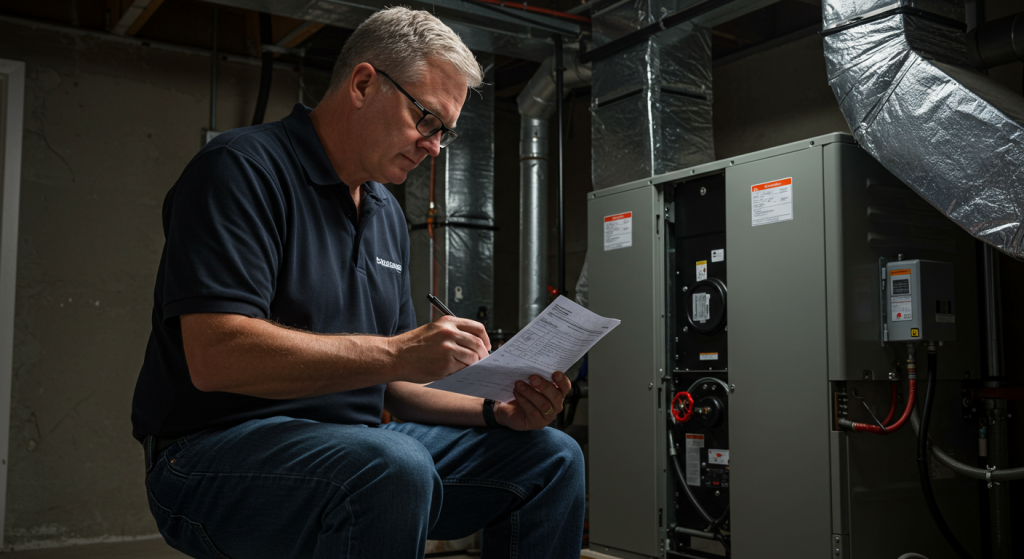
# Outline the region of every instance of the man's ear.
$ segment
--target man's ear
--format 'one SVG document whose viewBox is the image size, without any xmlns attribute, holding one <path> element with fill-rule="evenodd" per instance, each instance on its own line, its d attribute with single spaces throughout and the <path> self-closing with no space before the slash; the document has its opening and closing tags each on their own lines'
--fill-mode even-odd
<svg viewBox="0 0 1024 559">
<path fill-rule="evenodd" d="M 360 108 L 366 103 L 369 96 L 376 88 L 374 80 L 376 73 L 372 66 L 368 63 L 361 63 L 355 67 L 349 81 L 349 93 L 353 108 Z"/>
</svg>

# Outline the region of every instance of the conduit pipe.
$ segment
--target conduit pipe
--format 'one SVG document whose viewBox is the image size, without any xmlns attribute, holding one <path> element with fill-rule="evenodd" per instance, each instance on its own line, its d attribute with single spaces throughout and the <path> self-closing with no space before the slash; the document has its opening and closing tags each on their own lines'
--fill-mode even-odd
<svg viewBox="0 0 1024 559">
<path fill-rule="evenodd" d="M 822 0 L 828 79 L 852 132 L 861 146 L 897 177 L 970 234 L 1015 258 L 1024 259 L 1024 142 L 1024 98 L 974 69 L 968 61 L 964 35 L 964 5 L 958 0 Z"/>
<path fill-rule="evenodd" d="M 521 121 L 520 146 L 520 260 L 519 283 L 519 325 L 524 326 L 534 319 L 546 307 L 547 293 L 547 219 L 549 144 L 549 121 L 556 109 L 556 64 L 553 56 L 543 61 L 537 72 L 517 98 Z M 579 64 L 575 56 L 569 55 L 563 60 L 563 89 L 568 90 L 590 83 L 591 70 L 589 65 Z"/>
</svg>

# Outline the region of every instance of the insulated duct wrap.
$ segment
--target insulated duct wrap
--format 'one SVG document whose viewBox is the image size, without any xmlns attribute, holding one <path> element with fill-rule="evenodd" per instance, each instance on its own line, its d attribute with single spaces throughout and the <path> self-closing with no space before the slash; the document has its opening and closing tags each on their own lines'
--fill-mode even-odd
<svg viewBox="0 0 1024 559">
<path fill-rule="evenodd" d="M 444 167 L 446 180 L 445 199 L 445 225 L 442 229 L 447 240 L 447 269 L 446 304 L 456 316 L 481 320 L 490 330 L 493 311 L 494 276 L 493 272 L 494 224 L 494 105 L 493 87 L 486 87 L 477 92 L 470 92 L 458 121 L 459 139 L 448 147 Z M 492 57 L 488 56 L 479 60 L 484 65 L 490 64 Z"/>
<path fill-rule="evenodd" d="M 432 290 L 457 317 L 479 319 L 481 307 L 485 310 L 484 325 L 490 330 L 493 321 L 494 277 L 493 267 L 494 227 L 494 109 L 493 88 L 481 88 L 480 92 L 470 91 L 457 123 L 460 134 L 458 140 L 442 150 L 435 163 L 435 182 L 434 193 L 436 220 L 432 244 L 426 224 L 429 209 L 430 157 L 408 175 L 405 185 L 405 211 L 411 226 L 410 287 L 419 325 L 430 322 L 432 311 L 425 295 Z M 477 54 L 477 60 L 486 67 L 493 61 L 491 56 Z"/>
<path fill-rule="evenodd" d="M 593 63 L 592 118 L 592 176 L 595 189 L 601 189 L 713 160 L 710 32 L 692 24 L 682 24 L 659 33 L 641 43 Z M 670 13 L 680 9 L 680 2 L 627 2 L 593 16 L 595 48 L 655 21 L 651 13 Z"/>
<path fill-rule="evenodd" d="M 963 21 L 963 5 L 955 0 L 940 0 L 891 2 L 884 6 L 877 0 L 824 0 L 822 9 L 827 34 L 832 26 L 842 30 L 825 36 L 825 51 L 829 80 L 844 115 L 860 145 L 911 188 L 970 234 L 1019 259 L 1024 257 L 1021 222 L 1024 209 L 1024 116 L 1024 99 L 968 65 L 963 30 L 955 21 L 943 22 L 929 15 Z M 915 8 L 927 14 L 884 12 L 896 8 Z M 841 27 L 857 16 L 865 22 L 845 29 Z"/>
</svg>

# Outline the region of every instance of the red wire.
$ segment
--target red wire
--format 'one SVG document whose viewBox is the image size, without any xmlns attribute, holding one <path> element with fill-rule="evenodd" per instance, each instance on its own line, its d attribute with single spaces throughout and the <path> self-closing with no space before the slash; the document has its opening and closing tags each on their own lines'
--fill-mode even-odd
<svg viewBox="0 0 1024 559">
<path fill-rule="evenodd" d="M 900 429 L 907 421 L 911 414 L 914 404 L 916 389 L 916 380 L 908 380 L 909 385 L 907 403 L 903 413 L 899 420 L 895 423 L 891 425 L 887 425 L 884 430 L 877 425 L 873 425 L 861 423 L 855 423 L 852 428 L 856 431 L 865 432 L 869 432 L 877 434 L 886 434 L 894 432 Z"/>
<path fill-rule="evenodd" d="M 515 2 L 506 2 L 499 0 L 476 0 L 474 1 L 497 5 L 504 7 L 515 8 L 538 13 L 589 23 L 592 21 L 587 17 L 549 9 L 526 5 Z"/>
<path fill-rule="evenodd" d="M 897 382 L 891 382 L 891 390 L 890 407 L 888 412 L 885 418 L 881 423 L 887 426 L 893 418 L 895 412 L 898 396 L 898 391 Z"/>
</svg>

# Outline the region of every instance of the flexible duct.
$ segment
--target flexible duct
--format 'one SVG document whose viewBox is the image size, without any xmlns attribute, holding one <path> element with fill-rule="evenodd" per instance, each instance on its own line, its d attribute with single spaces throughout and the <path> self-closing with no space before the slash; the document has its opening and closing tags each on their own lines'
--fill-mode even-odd
<svg viewBox="0 0 1024 559">
<path fill-rule="evenodd" d="M 1024 258 L 1024 188 L 1024 98 L 975 70 L 967 61 L 963 29 L 964 7 L 958 0 L 823 0 L 826 63 L 829 80 L 844 115 L 858 142 L 890 171 L 967 232 L 1015 258 Z"/>
<path fill-rule="evenodd" d="M 524 327 L 547 306 L 547 203 L 549 120 L 556 109 L 556 81 L 554 56 L 545 60 L 517 99 L 521 118 L 520 151 L 520 230 L 519 311 L 519 324 Z M 563 89 L 567 90 L 588 84 L 591 78 L 590 66 L 577 63 L 573 52 L 563 62 Z"/>
</svg>

